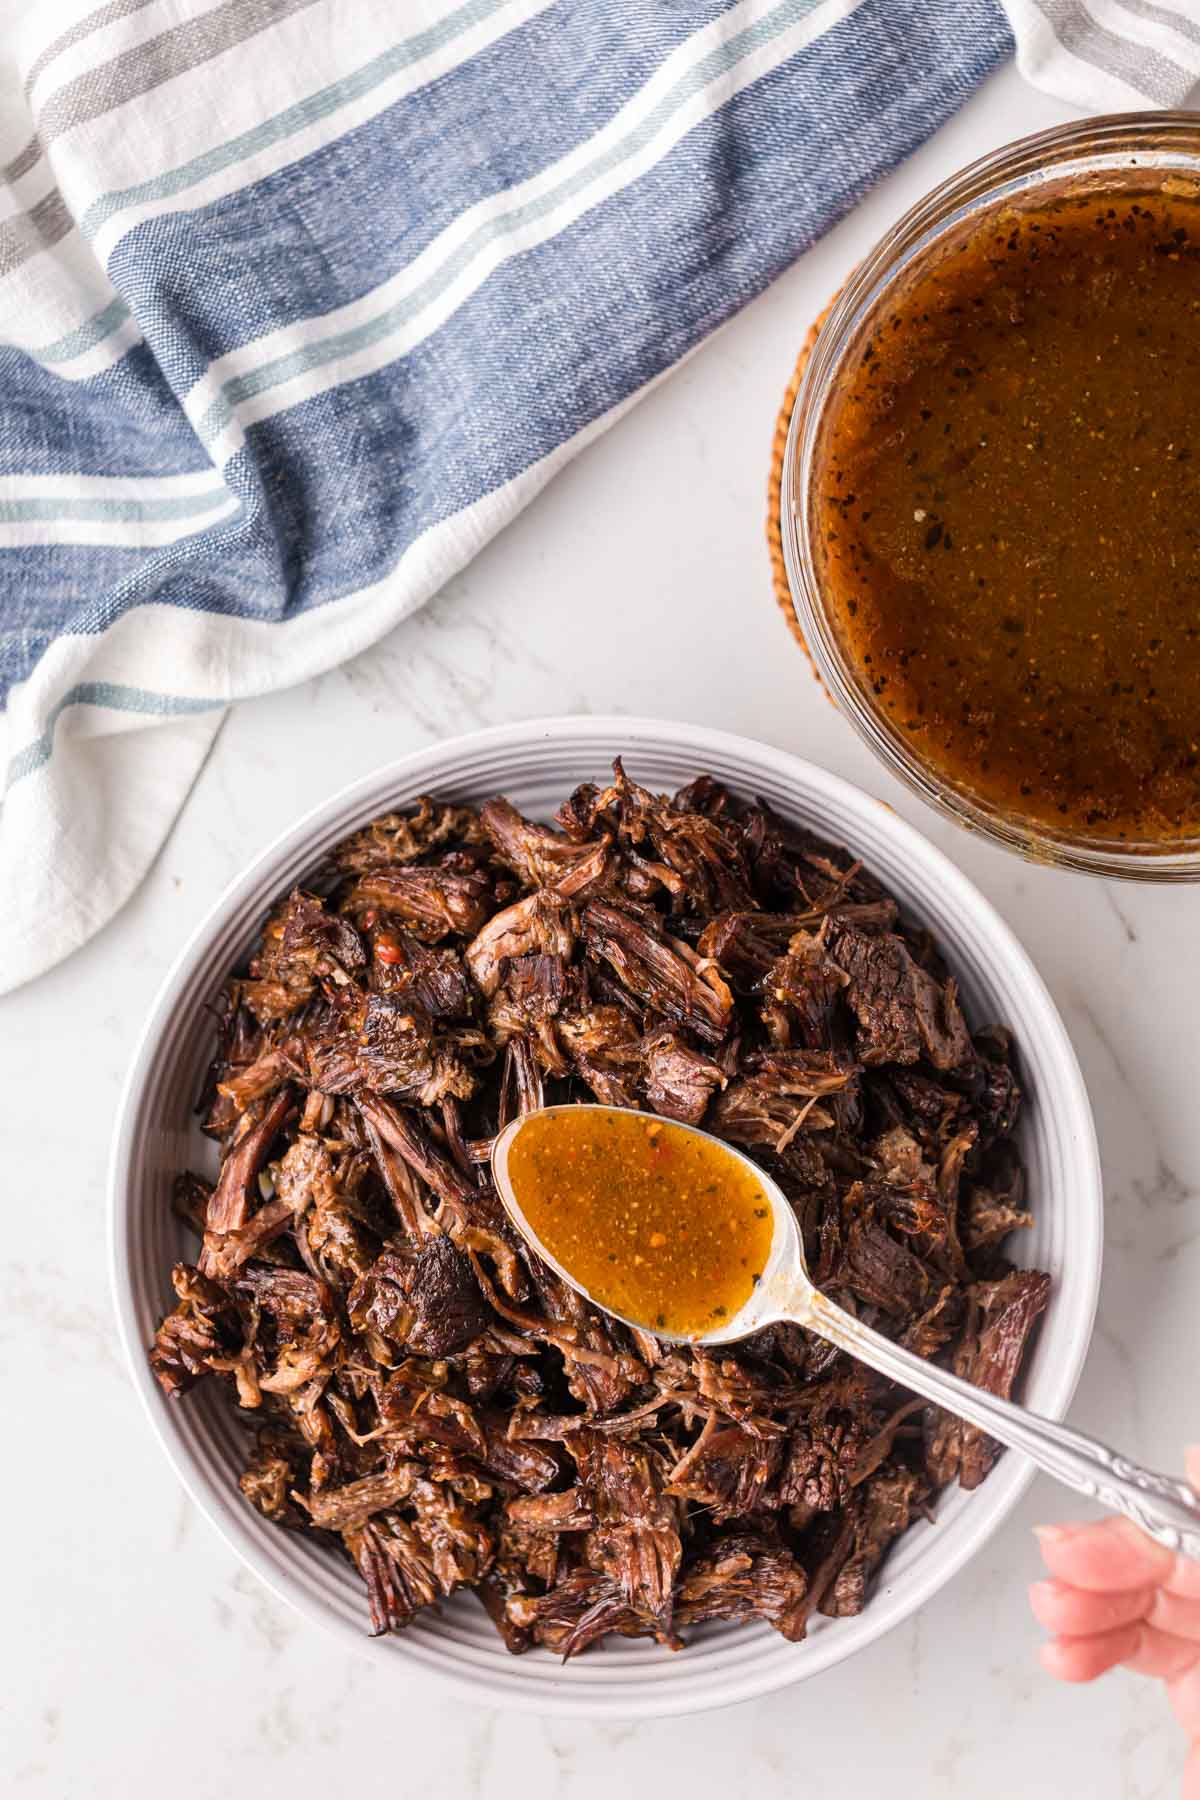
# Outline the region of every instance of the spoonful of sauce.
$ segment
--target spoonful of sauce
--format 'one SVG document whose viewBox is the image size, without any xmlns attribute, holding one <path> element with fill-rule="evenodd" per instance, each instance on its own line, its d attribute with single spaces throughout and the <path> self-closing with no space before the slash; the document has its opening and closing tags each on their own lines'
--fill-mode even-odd
<svg viewBox="0 0 1200 1800">
<path fill-rule="evenodd" d="M 709 1347 L 735 1342 L 774 1322 L 795 1322 L 873 1369 L 1024 1454 L 1060 1482 L 1131 1518 L 1168 1548 L 1200 1556 L 1200 1499 L 1187 1483 L 1140 1467 L 1095 1440 L 975 1386 L 899 1345 L 840 1308 L 816 1288 L 808 1275 L 799 1225 L 784 1191 L 746 1155 L 702 1130 L 637 1111 L 594 1105 L 546 1107 L 511 1122 L 494 1140 L 493 1177 L 511 1219 L 534 1251 L 598 1309 L 667 1340 Z"/>
</svg>

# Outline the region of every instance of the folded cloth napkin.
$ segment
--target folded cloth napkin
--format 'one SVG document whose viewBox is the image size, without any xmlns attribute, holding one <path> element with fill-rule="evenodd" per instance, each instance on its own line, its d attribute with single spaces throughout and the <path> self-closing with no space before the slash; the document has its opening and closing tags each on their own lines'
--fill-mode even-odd
<svg viewBox="0 0 1200 1800">
<path fill-rule="evenodd" d="M 1010 18 L 1030 77 L 1092 105 L 1177 101 L 1200 73 L 1194 5 L 1129 0 L 977 0 L 497 0 L 110 0 L 99 6 L 18 7 L 0 51 L 0 692 L 4 730 L 0 863 L 0 991 L 45 970 L 106 922 L 142 878 L 186 796 L 231 700 L 295 683 L 363 650 L 437 590 L 589 440 L 783 268 L 950 114 L 1014 46 Z"/>
</svg>

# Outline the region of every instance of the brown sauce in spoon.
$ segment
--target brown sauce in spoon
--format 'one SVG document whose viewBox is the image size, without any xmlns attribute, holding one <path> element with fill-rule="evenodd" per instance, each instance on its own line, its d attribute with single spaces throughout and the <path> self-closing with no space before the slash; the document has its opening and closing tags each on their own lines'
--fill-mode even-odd
<svg viewBox="0 0 1200 1800">
<path fill-rule="evenodd" d="M 752 1170 L 716 1142 L 656 1116 L 582 1107 L 531 1115 L 515 1135 L 508 1153 L 508 1175 L 514 1196 L 532 1231 L 549 1253 L 598 1303 L 650 1329 L 690 1336 L 714 1331 L 746 1305 L 764 1268 L 774 1235 L 771 1202 Z"/>
</svg>

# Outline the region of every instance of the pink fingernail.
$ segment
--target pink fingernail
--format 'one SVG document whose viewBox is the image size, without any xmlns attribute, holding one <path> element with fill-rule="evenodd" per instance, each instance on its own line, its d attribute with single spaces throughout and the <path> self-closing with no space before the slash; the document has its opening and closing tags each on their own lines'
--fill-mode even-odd
<svg viewBox="0 0 1200 1800">
<path fill-rule="evenodd" d="M 1035 1525 L 1033 1529 L 1034 1534 L 1042 1544 L 1051 1544 L 1061 1541 L 1070 1535 L 1071 1528 L 1058 1525 Z"/>
</svg>

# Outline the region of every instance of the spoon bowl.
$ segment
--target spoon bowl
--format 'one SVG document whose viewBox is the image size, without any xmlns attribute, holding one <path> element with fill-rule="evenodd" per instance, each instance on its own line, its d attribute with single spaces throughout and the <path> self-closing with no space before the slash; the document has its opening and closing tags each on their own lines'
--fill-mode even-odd
<svg viewBox="0 0 1200 1800">
<path fill-rule="evenodd" d="M 660 1341 L 708 1348 L 736 1342 L 783 1318 L 805 1323 L 808 1308 L 821 1298 L 808 1276 L 800 1230 L 793 1210 L 782 1189 L 748 1154 L 697 1127 L 670 1120 L 670 1129 L 718 1146 L 725 1157 L 748 1171 L 772 1210 L 772 1232 L 770 1252 L 759 1282 L 748 1301 L 719 1326 L 702 1334 L 675 1332 L 650 1325 L 645 1318 L 633 1318 L 598 1299 L 543 1241 L 523 1210 L 510 1171 L 510 1152 L 517 1135 L 532 1113 L 511 1120 L 494 1140 L 491 1155 L 492 1176 L 503 1204 L 521 1236 L 568 1285 L 606 1315 L 636 1329 L 651 1330 Z M 648 1115 L 635 1109 L 585 1103 L 557 1105 L 540 1109 L 537 1118 L 584 1113 L 629 1115 L 644 1121 Z"/>
</svg>

